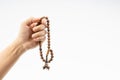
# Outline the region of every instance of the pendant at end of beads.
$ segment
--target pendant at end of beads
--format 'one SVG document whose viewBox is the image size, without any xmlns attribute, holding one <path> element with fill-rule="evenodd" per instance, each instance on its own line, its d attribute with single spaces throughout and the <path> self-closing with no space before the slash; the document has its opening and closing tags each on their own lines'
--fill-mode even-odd
<svg viewBox="0 0 120 80">
<path fill-rule="evenodd" d="M 43 69 L 45 69 L 49 70 L 50 68 L 46 62 L 45 65 L 44 64 Z"/>
</svg>

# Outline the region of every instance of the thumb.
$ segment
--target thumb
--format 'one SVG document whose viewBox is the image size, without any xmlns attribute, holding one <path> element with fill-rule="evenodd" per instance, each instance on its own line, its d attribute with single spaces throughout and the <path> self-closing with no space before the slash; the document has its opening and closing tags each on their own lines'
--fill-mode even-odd
<svg viewBox="0 0 120 80">
<path fill-rule="evenodd" d="M 37 18 L 31 17 L 27 19 L 22 23 L 25 25 L 29 26 L 33 23 L 35 23 L 39 21 L 40 19 L 41 18 Z"/>
</svg>

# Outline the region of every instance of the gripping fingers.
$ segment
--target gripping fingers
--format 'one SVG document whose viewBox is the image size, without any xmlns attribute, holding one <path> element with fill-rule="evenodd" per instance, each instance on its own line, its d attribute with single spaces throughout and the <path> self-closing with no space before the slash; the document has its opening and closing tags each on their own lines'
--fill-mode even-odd
<svg viewBox="0 0 120 80">
<path fill-rule="evenodd" d="M 42 41 L 42 42 L 47 38 L 45 36 L 41 36 L 36 38 L 32 39 L 35 41 Z"/>
<path fill-rule="evenodd" d="M 47 31 L 43 30 L 32 34 L 32 38 L 36 41 L 44 41 L 46 32 Z"/>
<path fill-rule="evenodd" d="M 45 36 L 46 32 L 45 30 L 41 31 L 40 31 L 32 34 L 32 38 L 36 38 L 41 36 Z"/>
<path fill-rule="evenodd" d="M 34 27 L 31 29 L 35 32 L 37 32 L 45 29 L 45 27 L 42 23 L 41 25 Z"/>
</svg>

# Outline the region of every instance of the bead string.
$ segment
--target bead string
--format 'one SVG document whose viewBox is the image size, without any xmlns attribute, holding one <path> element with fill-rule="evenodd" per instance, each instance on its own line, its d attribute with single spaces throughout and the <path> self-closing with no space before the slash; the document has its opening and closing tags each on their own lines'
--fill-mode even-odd
<svg viewBox="0 0 120 80">
<path fill-rule="evenodd" d="M 50 47 L 50 32 L 49 21 L 48 17 L 42 17 L 39 22 L 38 22 L 36 26 L 40 25 L 41 24 L 43 19 L 46 19 L 47 21 L 46 25 L 47 24 L 46 28 L 47 26 L 47 49 L 46 58 L 43 57 L 42 46 L 42 42 L 40 40 L 39 43 L 40 56 L 42 60 L 45 64 L 43 67 L 43 69 L 50 69 L 50 66 L 49 68 L 48 63 L 50 63 L 53 59 L 54 55 L 53 57 L 53 52 L 51 48 Z M 48 61 L 48 55 L 51 55 L 50 59 Z"/>
</svg>

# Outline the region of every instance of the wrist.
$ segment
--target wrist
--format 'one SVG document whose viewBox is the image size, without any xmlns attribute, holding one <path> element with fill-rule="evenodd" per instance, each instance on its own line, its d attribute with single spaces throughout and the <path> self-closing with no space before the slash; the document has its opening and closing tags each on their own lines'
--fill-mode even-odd
<svg viewBox="0 0 120 80">
<path fill-rule="evenodd" d="M 20 39 L 15 39 L 17 40 L 13 41 L 13 46 L 17 48 L 16 49 L 20 50 L 19 51 L 18 54 L 19 52 L 18 56 L 19 55 L 23 54 L 26 50 L 24 47 L 24 43 L 21 41 L 20 40 Z"/>
</svg>

